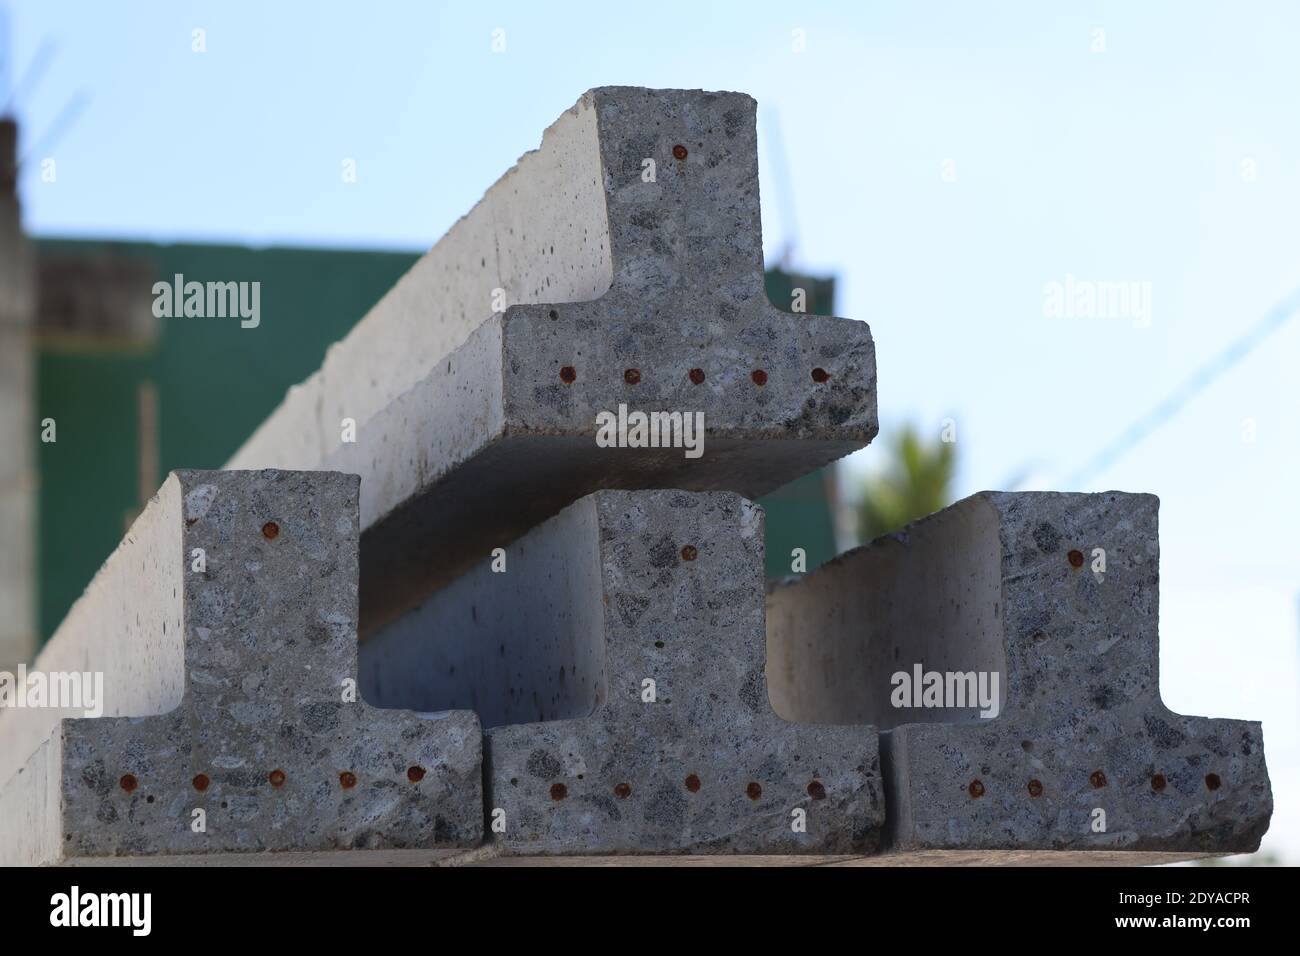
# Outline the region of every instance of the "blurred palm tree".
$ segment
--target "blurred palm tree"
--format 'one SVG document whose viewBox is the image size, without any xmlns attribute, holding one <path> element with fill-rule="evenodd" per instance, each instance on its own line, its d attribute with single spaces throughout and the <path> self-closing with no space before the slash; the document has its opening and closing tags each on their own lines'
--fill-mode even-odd
<svg viewBox="0 0 1300 956">
<path fill-rule="evenodd" d="M 863 542 L 900 530 L 909 523 L 939 510 L 951 503 L 951 488 L 956 466 L 955 443 L 937 439 L 931 443 L 924 442 L 913 425 L 909 424 L 895 432 L 895 439 L 887 446 L 888 462 L 883 472 L 866 478 L 858 514 L 858 539 Z"/>
</svg>

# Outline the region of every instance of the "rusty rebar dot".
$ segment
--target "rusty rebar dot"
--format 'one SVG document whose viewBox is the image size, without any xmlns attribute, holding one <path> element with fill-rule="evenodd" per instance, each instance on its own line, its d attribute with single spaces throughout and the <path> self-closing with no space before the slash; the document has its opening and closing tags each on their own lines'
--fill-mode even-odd
<svg viewBox="0 0 1300 956">
<path fill-rule="evenodd" d="M 120 777 L 119 784 L 121 789 L 127 793 L 131 793 L 137 789 L 138 785 L 138 781 L 135 775 L 130 773 L 126 773 Z"/>
<path fill-rule="evenodd" d="M 1028 783 L 1027 788 L 1030 796 L 1036 798 L 1041 796 L 1043 792 L 1043 784 L 1037 779 L 1031 779 Z"/>
<path fill-rule="evenodd" d="M 696 774 L 692 773 L 685 778 L 684 785 L 688 791 L 694 793 L 699 791 L 701 787 L 701 783 L 700 779 Z"/>
<path fill-rule="evenodd" d="M 629 784 L 625 782 L 617 784 L 614 788 L 614 794 L 620 799 L 626 799 L 631 793 L 631 788 Z"/>
<path fill-rule="evenodd" d="M 830 374 L 824 369 L 820 367 L 817 367 L 812 370 L 811 375 L 814 382 L 819 383 L 824 383 L 830 378 Z"/>
<path fill-rule="evenodd" d="M 280 529 L 277 523 L 273 521 L 267 521 L 262 527 L 261 531 L 265 538 L 269 540 L 273 540 L 279 536 Z"/>
<path fill-rule="evenodd" d="M 684 161 L 688 156 L 688 149 L 682 144 L 673 145 L 672 151 L 673 157 L 679 161 Z"/>
<path fill-rule="evenodd" d="M 567 384 L 573 383 L 576 379 L 576 370 L 571 366 L 563 366 L 559 373 L 561 381 Z"/>
<path fill-rule="evenodd" d="M 820 800 L 825 799 L 826 793 L 824 785 L 819 780 L 813 780 L 807 786 L 807 793 L 815 800 Z"/>
<path fill-rule="evenodd" d="M 705 380 L 706 376 L 704 370 L 700 368 L 694 368 L 689 371 L 688 375 L 691 382 L 697 385 L 702 384 Z"/>
<path fill-rule="evenodd" d="M 550 788 L 550 796 L 553 801 L 560 801 L 566 798 L 568 794 L 566 785 L 562 783 L 555 783 Z"/>
<path fill-rule="evenodd" d="M 268 778 L 271 785 L 276 788 L 282 787 L 285 782 L 286 778 L 285 773 L 279 769 L 275 769 L 269 773 Z"/>
<path fill-rule="evenodd" d="M 1072 567 L 1078 568 L 1082 567 L 1084 560 L 1084 556 L 1082 552 L 1076 549 L 1075 549 L 1068 552 L 1067 558 Z"/>
<path fill-rule="evenodd" d="M 632 385 L 638 384 L 641 380 L 641 374 L 638 368 L 627 368 L 624 373 L 624 379 L 627 384 Z"/>
<path fill-rule="evenodd" d="M 765 385 L 768 379 L 768 374 L 763 369 L 756 369 L 751 374 L 751 378 L 755 385 L 761 387 Z"/>
<path fill-rule="evenodd" d="M 1214 791 L 1220 788 L 1221 784 L 1220 777 L 1214 773 L 1210 773 L 1205 776 L 1205 784 L 1209 790 Z"/>
<path fill-rule="evenodd" d="M 974 779 L 969 783 L 967 788 L 969 795 L 973 798 L 979 798 L 984 794 L 985 790 L 984 786 L 979 779 Z"/>
<path fill-rule="evenodd" d="M 760 784 L 756 782 L 750 782 L 746 788 L 746 794 L 750 800 L 758 800 L 762 794 L 762 788 Z"/>
<path fill-rule="evenodd" d="M 421 766 L 417 765 L 408 766 L 407 774 L 408 780 L 412 783 L 419 783 L 424 777 L 426 773 L 425 769 Z"/>
<path fill-rule="evenodd" d="M 1096 789 L 1100 789 L 1107 786 L 1107 779 L 1105 775 L 1102 771 L 1098 770 L 1090 773 L 1089 780 L 1092 786 Z"/>
<path fill-rule="evenodd" d="M 1164 790 L 1167 782 L 1165 776 L 1162 774 L 1154 774 L 1151 778 L 1151 786 L 1153 790 L 1158 792 Z"/>
<path fill-rule="evenodd" d="M 195 790 L 201 792 L 206 791 L 210 785 L 210 779 L 205 773 L 199 773 L 192 778 L 192 785 Z"/>
<path fill-rule="evenodd" d="M 343 789 L 352 789 L 357 784 L 357 777 L 353 772 L 349 771 L 340 772 L 339 779 L 340 784 Z"/>
<path fill-rule="evenodd" d="M 692 545 L 685 545 L 680 552 L 682 560 L 687 561 L 693 561 L 697 559 L 698 555 L 698 551 L 696 547 Z"/>
</svg>

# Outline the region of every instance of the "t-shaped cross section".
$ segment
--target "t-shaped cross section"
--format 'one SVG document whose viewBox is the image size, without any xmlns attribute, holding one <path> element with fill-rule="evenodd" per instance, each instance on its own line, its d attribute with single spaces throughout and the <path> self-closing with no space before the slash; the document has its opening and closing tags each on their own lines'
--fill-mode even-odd
<svg viewBox="0 0 1300 956">
<path fill-rule="evenodd" d="M 864 720 L 880 725 L 888 801 L 887 848 L 949 858 L 968 852 L 982 859 L 1021 859 L 1027 850 L 1086 851 L 1049 857 L 1054 861 L 1098 860 L 1098 852 L 1132 863 L 1254 851 L 1268 825 L 1272 804 L 1259 722 L 1177 715 L 1162 705 L 1158 679 L 1158 500 L 1152 495 L 1104 494 L 982 493 L 842 557 L 772 594 L 769 600 L 769 673 L 777 712 L 797 720 Z"/>
<path fill-rule="evenodd" d="M 481 729 L 476 715 L 466 711 L 423 714 L 377 709 L 362 702 L 357 687 L 358 478 L 334 472 L 173 472 L 37 662 L 42 670 L 99 671 L 106 680 L 107 717 L 51 720 L 52 731 L 0 796 L 1 847 L 8 862 L 55 862 L 112 857 L 185 858 L 268 852 L 319 860 L 318 851 L 377 850 L 372 861 L 428 859 L 481 841 Z"/>
</svg>

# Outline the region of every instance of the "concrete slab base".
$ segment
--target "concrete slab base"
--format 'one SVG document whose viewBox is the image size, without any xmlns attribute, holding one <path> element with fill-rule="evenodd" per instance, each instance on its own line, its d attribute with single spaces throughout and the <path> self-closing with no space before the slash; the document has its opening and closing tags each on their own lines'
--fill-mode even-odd
<svg viewBox="0 0 1300 956">
<path fill-rule="evenodd" d="M 708 856 L 694 855 L 672 856 L 603 856 L 527 857 L 509 856 L 493 851 L 468 857 L 451 857 L 439 862 L 439 866 L 525 866 L 641 867 L 814 866 L 890 868 L 905 867 L 987 867 L 991 866 L 1078 867 L 1154 866 L 1170 864 L 1206 856 L 1168 853 L 1117 851 L 948 851 L 923 850 L 860 856 L 831 855 L 813 856 Z"/>
</svg>

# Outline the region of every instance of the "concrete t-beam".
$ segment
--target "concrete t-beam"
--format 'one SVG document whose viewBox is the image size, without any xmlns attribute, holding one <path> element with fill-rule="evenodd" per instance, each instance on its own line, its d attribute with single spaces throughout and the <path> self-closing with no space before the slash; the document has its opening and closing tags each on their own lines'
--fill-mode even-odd
<svg viewBox="0 0 1300 956">
<path fill-rule="evenodd" d="M 328 355 L 321 370 L 292 391 L 227 467 L 328 468 L 362 475 L 362 635 L 367 636 L 480 559 L 587 493 L 603 488 L 727 489 L 756 497 L 868 443 L 877 432 L 874 349 L 865 323 L 780 311 L 764 295 L 754 101 L 744 94 L 609 87 L 589 91 L 545 133 L 540 150 L 525 155 Z M 618 413 L 621 405 L 631 412 L 674 412 L 679 427 L 703 422 L 703 457 L 688 457 L 682 444 L 699 433 L 679 434 L 677 447 L 598 447 L 597 415 Z"/>
<path fill-rule="evenodd" d="M 1174 715 L 1159 699 L 1157 499 L 1152 495 L 1108 494 L 986 493 L 969 498 L 904 530 L 844 555 L 800 580 L 772 589 L 768 609 L 768 674 L 776 712 L 791 720 L 875 723 L 880 727 L 888 804 L 887 849 L 922 861 L 1045 862 L 1155 862 L 1256 850 L 1270 819 L 1272 801 L 1259 722 Z"/>
<path fill-rule="evenodd" d="M 873 852 L 884 818 L 875 729 L 869 726 L 809 726 L 790 723 L 772 713 L 764 673 L 763 517 L 761 508 L 733 493 L 603 491 L 582 499 L 507 548 L 503 562 L 484 562 L 361 646 L 363 692 L 372 702 L 401 707 L 474 707 L 484 719 L 489 851 L 474 859 L 664 857 L 681 860 L 791 857 L 810 863 Z"/>
<path fill-rule="evenodd" d="M 358 478 L 332 472 L 173 472 L 38 659 L 37 667 L 53 688 L 53 674 L 79 672 L 83 687 L 102 674 L 104 716 L 80 718 L 81 711 L 30 707 L 0 711 L 0 863 L 15 864 L 127 860 L 210 860 L 233 854 L 245 862 L 424 861 L 480 843 L 482 835 L 481 730 L 477 716 L 467 711 L 419 714 L 368 707 L 357 693 Z"/>
</svg>

